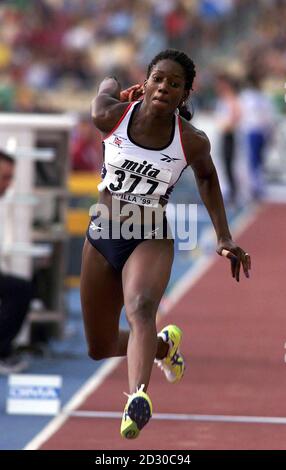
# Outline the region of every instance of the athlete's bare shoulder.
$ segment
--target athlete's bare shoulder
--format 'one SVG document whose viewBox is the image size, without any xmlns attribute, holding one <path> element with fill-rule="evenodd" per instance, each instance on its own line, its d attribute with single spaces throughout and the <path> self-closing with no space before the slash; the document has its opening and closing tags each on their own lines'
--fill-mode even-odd
<svg viewBox="0 0 286 470">
<path fill-rule="evenodd" d="M 206 134 L 202 130 L 198 129 L 185 119 L 181 117 L 182 127 L 182 141 L 184 148 L 185 154 L 189 165 L 193 165 L 194 161 L 205 156 L 209 157 L 210 151 L 210 142 Z"/>
</svg>

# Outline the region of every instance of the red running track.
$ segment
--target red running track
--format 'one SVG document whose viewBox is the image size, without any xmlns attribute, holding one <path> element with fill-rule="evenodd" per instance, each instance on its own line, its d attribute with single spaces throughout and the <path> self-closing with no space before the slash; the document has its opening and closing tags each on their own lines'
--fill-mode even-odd
<svg viewBox="0 0 286 470">
<path fill-rule="evenodd" d="M 237 241 L 252 255 L 253 267 L 250 281 L 243 277 L 239 284 L 231 278 L 229 267 L 225 259 L 219 258 L 195 285 L 180 300 L 164 321 L 177 323 L 184 330 L 183 351 L 187 361 L 187 369 L 183 381 L 177 385 L 168 384 L 155 366 L 149 390 L 155 413 L 171 413 L 219 415 L 286 417 L 286 365 L 284 361 L 286 336 L 285 294 L 286 214 L 286 205 L 267 205 L 263 206 L 256 219 Z M 286 449 L 286 424 L 227 423 L 183 421 L 165 421 L 151 420 L 135 441 L 125 441 L 119 436 L 120 419 L 69 418 L 55 434 L 42 445 L 41 449 L 88 449 L 95 450 L 140 449 L 187 450 L 204 449 Z M 84 403 L 80 409 L 103 411 L 122 411 L 125 404 L 124 391 L 128 391 L 126 362 L 124 361 Z"/>
</svg>

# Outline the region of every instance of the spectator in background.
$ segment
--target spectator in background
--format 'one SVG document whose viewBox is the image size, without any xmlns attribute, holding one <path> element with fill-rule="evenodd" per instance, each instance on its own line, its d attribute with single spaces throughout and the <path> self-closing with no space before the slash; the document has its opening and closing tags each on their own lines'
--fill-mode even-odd
<svg viewBox="0 0 286 470">
<path fill-rule="evenodd" d="M 71 147 L 72 165 L 72 170 L 77 171 L 86 171 L 99 172 L 102 164 L 102 157 L 101 138 L 93 126 L 89 116 L 88 117 L 84 116 L 81 119 L 75 131 L 75 133 L 72 139 Z"/>
<path fill-rule="evenodd" d="M 190 18 L 186 9 L 182 2 L 178 2 L 174 4 L 174 9 L 167 14 L 165 20 L 165 26 L 166 32 L 170 47 L 175 48 L 179 48 L 183 47 L 187 40 L 190 30 Z"/>
<path fill-rule="evenodd" d="M 241 127 L 244 140 L 246 145 L 250 179 L 250 185 L 251 195 L 253 199 L 260 199 L 263 195 L 264 191 L 263 172 L 264 154 L 266 146 L 271 136 L 274 124 L 274 108 L 270 100 L 261 89 L 260 82 L 260 78 L 255 73 L 251 73 L 248 78 L 247 85 L 240 94 L 241 112 Z"/>
<path fill-rule="evenodd" d="M 282 91 L 281 82 L 286 72 L 285 47 L 285 29 L 286 5 L 284 0 L 261 1 L 249 0 L 145 0 L 116 0 L 112 2 L 87 0 L 20 0 L 0 3 L 0 33 L 0 110 L 22 111 L 18 98 L 18 88 L 26 87 L 40 91 L 41 101 L 51 103 L 51 93 L 59 110 L 84 111 L 92 93 L 95 79 L 99 82 L 107 74 L 115 75 L 112 68 L 123 67 L 129 76 L 125 86 L 131 82 L 142 82 L 133 75 L 143 72 L 155 53 L 169 47 L 177 47 L 188 50 L 201 66 L 201 70 L 208 69 L 211 62 L 217 63 L 217 59 L 224 60 L 232 56 L 238 59 L 242 70 L 246 70 L 254 64 L 268 77 L 277 80 Z M 35 94 L 32 98 L 31 109 L 39 103 Z M 82 98 L 77 108 L 73 102 L 80 94 Z M 199 104 L 209 106 L 208 95 Z M 283 92 L 279 92 L 279 100 L 283 107 L 284 101 Z M 58 101 L 58 95 L 66 98 Z"/>
<path fill-rule="evenodd" d="M 0 271 L 0 374 L 6 375 L 23 371 L 28 367 L 28 363 L 19 356 L 13 351 L 12 343 L 19 331 L 22 325 L 28 311 L 29 305 L 32 295 L 32 286 L 31 282 L 15 276 L 5 274 Z M 4 152 L 0 150 L 0 197 L 2 198 L 12 181 L 14 174 L 14 160 Z M 2 232 L 6 220 L 0 220 L 0 227 Z"/>
<path fill-rule="evenodd" d="M 237 204 L 237 184 L 235 172 L 236 142 L 236 134 L 240 118 L 240 106 L 239 99 L 237 94 L 234 80 L 226 75 L 220 74 L 216 80 L 216 89 L 218 97 L 216 107 L 216 114 L 219 128 L 221 132 L 221 154 L 229 192 L 225 200 L 231 204 Z"/>
</svg>

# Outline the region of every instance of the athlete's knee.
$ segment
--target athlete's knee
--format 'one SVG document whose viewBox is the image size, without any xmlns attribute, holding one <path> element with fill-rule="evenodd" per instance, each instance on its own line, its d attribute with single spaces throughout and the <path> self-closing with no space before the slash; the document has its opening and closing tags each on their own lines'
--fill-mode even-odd
<svg viewBox="0 0 286 470">
<path fill-rule="evenodd" d="M 128 321 L 131 326 L 135 323 L 138 322 L 144 323 L 153 322 L 156 314 L 157 306 L 155 302 L 152 297 L 147 294 L 139 294 L 133 297 L 131 301 L 126 304 L 126 314 Z"/>
<path fill-rule="evenodd" d="M 108 345 L 104 345 L 95 343 L 94 345 L 88 347 L 88 356 L 92 359 L 96 361 L 97 361 L 115 356 L 114 355 L 114 348 L 113 348 Z"/>
</svg>

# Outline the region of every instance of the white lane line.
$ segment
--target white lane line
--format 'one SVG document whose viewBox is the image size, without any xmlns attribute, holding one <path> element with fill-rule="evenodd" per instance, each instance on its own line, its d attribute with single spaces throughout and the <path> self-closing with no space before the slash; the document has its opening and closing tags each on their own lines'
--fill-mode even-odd
<svg viewBox="0 0 286 470">
<path fill-rule="evenodd" d="M 79 407 L 94 390 L 98 388 L 105 379 L 119 364 L 124 358 L 113 358 L 105 361 L 103 364 L 84 384 L 74 395 L 70 400 L 63 408 L 59 415 L 53 419 L 44 427 L 42 431 L 38 434 L 25 446 L 23 450 L 36 450 L 55 433 L 65 422 L 69 418 L 69 414 L 75 409 Z"/>
<path fill-rule="evenodd" d="M 124 359 L 120 358 L 113 358 L 105 361 L 102 365 L 74 395 L 70 400 L 63 408 L 60 414 L 51 420 L 22 450 L 36 450 L 55 433 L 56 433 L 69 417 L 70 413 L 81 405 L 87 397 L 97 389 L 105 379 L 119 364 Z M 168 295 L 165 309 L 164 310 L 164 315 L 168 314 L 173 307 L 180 299 L 204 274 L 215 262 L 215 257 L 208 254 L 201 257 L 186 273 L 175 285 Z M 236 237 L 250 225 L 256 219 L 258 212 L 257 207 L 252 207 L 244 212 L 237 218 L 232 226 L 232 232 Z M 213 228 L 207 230 L 213 233 Z"/>
<path fill-rule="evenodd" d="M 274 417 L 252 416 L 221 415 L 211 415 L 189 414 L 163 413 L 154 413 L 151 419 L 160 420 L 185 421 L 214 422 L 237 423 L 271 424 L 286 424 L 286 417 Z M 118 419 L 122 418 L 122 412 L 104 411 L 98 411 L 78 410 L 70 413 L 68 417 L 77 418 Z"/>
</svg>

